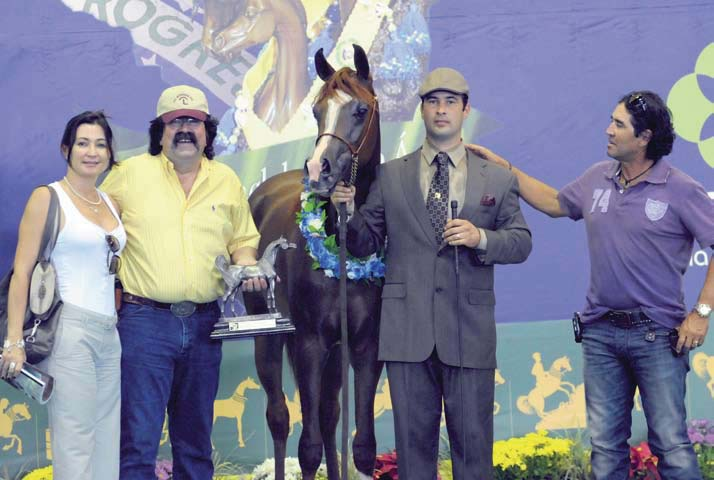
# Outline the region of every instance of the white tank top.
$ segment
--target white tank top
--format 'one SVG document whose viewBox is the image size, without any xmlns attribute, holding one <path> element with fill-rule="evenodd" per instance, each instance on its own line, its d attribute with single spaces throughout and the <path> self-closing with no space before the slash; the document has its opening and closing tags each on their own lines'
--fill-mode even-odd
<svg viewBox="0 0 714 480">
<path fill-rule="evenodd" d="M 110 316 L 115 314 L 114 286 L 115 276 L 109 273 L 108 262 L 110 249 L 105 238 L 107 234 L 113 235 L 119 242 L 121 251 L 126 243 L 126 234 L 120 219 L 108 197 L 104 192 L 100 192 L 112 213 L 119 222 L 116 228 L 108 232 L 90 221 L 82 215 L 57 181 L 50 185 L 57 193 L 64 218 L 64 226 L 60 232 L 51 258 L 56 270 L 60 295 L 63 301 L 97 313 Z"/>
</svg>

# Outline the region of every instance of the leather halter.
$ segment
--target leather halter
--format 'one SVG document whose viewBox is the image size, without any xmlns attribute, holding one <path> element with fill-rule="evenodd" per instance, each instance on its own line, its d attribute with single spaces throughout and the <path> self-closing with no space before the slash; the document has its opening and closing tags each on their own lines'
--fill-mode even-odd
<svg viewBox="0 0 714 480">
<path fill-rule="evenodd" d="M 318 135 L 315 144 L 317 144 L 322 137 L 327 136 L 335 138 L 347 146 L 351 153 L 352 162 L 351 165 L 350 178 L 347 185 L 350 186 L 355 184 L 358 167 L 359 154 L 366 141 L 369 131 L 371 128 L 377 107 L 376 97 L 373 97 L 373 101 L 369 104 L 371 108 L 369 118 L 365 128 L 363 130 L 361 136 L 362 138 L 357 148 L 355 149 L 352 143 L 336 134 L 326 132 Z"/>
</svg>

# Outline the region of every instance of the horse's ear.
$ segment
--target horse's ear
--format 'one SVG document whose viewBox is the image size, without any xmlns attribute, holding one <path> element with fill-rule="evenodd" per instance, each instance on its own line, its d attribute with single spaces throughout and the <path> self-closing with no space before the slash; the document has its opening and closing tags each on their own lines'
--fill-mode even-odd
<svg viewBox="0 0 714 480">
<path fill-rule="evenodd" d="M 362 47 L 356 44 L 353 44 L 354 52 L 354 62 L 356 70 L 358 76 L 364 80 L 368 80 L 369 76 L 369 71 L 370 69 L 366 53 L 365 52 Z"/>
<path fill-rule="evenodd" d="M 324 55 L 322 47 L 315 53 L 315 63 L 316 71 L 318 75 L 323 81 L 327 81 L 335 72 L 334 68 L 329 64 Z"/>
</svg>

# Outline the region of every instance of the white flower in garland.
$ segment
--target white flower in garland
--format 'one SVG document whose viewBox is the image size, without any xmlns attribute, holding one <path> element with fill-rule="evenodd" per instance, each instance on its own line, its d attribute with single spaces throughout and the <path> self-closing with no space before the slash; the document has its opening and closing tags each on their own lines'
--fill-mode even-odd
<svg viewBox="0 0 714 480">
<path fill-rule="evenodd" d="M 338 278 L 340 274 L 339 251 L 336 241 L 335 235 L 327 236 L 325 228 L 326 212 L 323 206 L 328 203 L 310 192 L 304 191 L 301 195 L 301 210 L 296 215 L 296 222 L 303 236 L 306 240 L 306 250 L 313 260 L 312 269 L 322 269 L 327 277 Z M 364 258 L 358 258 L 347 253 L 347 278 L 351 280 L 361 280 L 374 281 L 384 277 L 386 268 L 381 254 L 373 254 Z"/>
<path fill-rule="evenodd" d="M 255 468 L 252 473 L 252 480 L 275 480 L 274 467 L 275 462 L 273 458 L 269 458 Z M 294 457 L 285 457 L 285 480 L 302 480 L 302 475 L 298 459 Z M 327 478 L 327 473 L 325 464 L 321 464 L 316 473 L 318 477 Z"/>
</svg>

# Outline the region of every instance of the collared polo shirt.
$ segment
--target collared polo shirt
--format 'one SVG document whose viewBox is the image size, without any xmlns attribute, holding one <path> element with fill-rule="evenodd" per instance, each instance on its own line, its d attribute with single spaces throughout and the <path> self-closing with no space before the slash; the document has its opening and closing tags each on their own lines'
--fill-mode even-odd
<svg viewBox="0 0 714 480">
<path fill-rule="evenodd" d="M 644 180 L 625 190 L 618 182 L 619 162 L 605 161 L 594 165 L 580 177 L 563 188 L 558 195 L 561 208 L 574 220 L 584 219 L 587 233 L 591 270 L 583 321 L 591 322 L 610 310 L 640 309 L 656 322 L 666 327 L 673 328 L 682 322 L 686 314 L 683 289 L 683 276 L 690 260 L 694 238 L 704 248 L 714 246 L 714 205 L 703 186 L 678 169 L 674 168 L 664 159 L 659 159 Z"/>
<path fill-rule="evenodd" d="M 219 254 L 228 257 L 236 250 L 245 246 L 257 248 L 260 238 L 252 218 L 245 193 L 238 177 L 231 168 L 203 157 L 197 177 L 188 196 L 184 192 L 172 163 L 162 154 L 155 156 L 144 154 L 123 161 L 114 167 L 101 186 L 118 204 L 127 234 L 127 245 L 123 252 L 119 276 L 125 291 L 161 302 L 176 302 L 186 300 L 201 303 L 215 300 L 223 291 L 223 283 L 214 261 Z"/>
</svg>

